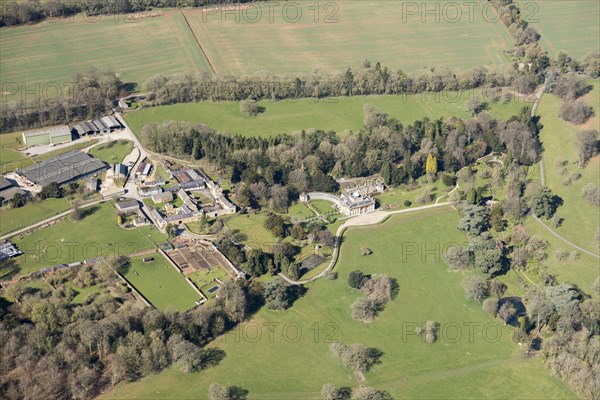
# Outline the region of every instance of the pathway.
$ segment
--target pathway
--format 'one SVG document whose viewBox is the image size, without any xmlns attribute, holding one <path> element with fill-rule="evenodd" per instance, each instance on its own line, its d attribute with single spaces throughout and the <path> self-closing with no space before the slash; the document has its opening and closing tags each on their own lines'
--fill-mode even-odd
<svg viewBox="0 0 600 400">
<path fill-rule="evenodd" d="M 407 209 L 405 209 L 394 211 L 377 211 L 370 213 L 361 215 L 348 220 L 338 227 L 335 235 L 336 239 L 336 243 L 333 250 L 332 258 L 326 268 L 319 274 L 309 279 L 296 281 L 289 278 L 281 273 L 278 275 L 288 283 L 294 285 L 302 285 L 316 280 L 322 277 L 333 269 L 337 261 L 342 242 L 342 237 L 344 232 L 347 228 L 354 227 L 373 225 L 383 222 L 392 215 L 408 213 L 446 206 L 451 206 L 454 202 L 444 202 Z"/>
</svg>

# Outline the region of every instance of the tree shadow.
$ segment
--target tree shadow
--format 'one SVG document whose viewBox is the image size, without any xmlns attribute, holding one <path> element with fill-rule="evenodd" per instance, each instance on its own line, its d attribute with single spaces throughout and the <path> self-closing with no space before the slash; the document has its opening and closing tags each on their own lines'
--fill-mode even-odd
<svg viewBox="0 0 600 400">
<path fill-rule="evenodd" d="M 82 219 L 92 215 L 97 212 L 100 208 L 99 206 L 90 206 L 92 207 L 87 207 L 80 210 Z"/>
<path fill-rule="evenodd" d="M 290 296 L 290 307 L 298 300 L 303 297 L 305 296 L 308 291 L 308 290 L 305 286 L 301 285 L 292 285 L 294 286 L 289 286 L 288 289 Z"/>
<path fill-rule="evenodd" d="M 370 366 L 374 365 L 381 364 L 381 359 L 385 353 L 379 349 L 377 348 L 367 348 L 367 350 L 368 356 L 374 361 L 368 366 L 367 371 L 372 367 Z"/>
<path fill-rule="evenodd" d="M 7 259 L 0 262 L 0 279 L 5 280 L 9 280 L 16 276 L 21 270 L 21 267 L 16 263 L 15 259 Z M 20 256 L 23 257 L 25 256 Z"/>
<path fill-rule="evenodd" d="M 526 309 L 523 303 L 521 298 L 516 296 L 509 296 L 511 297 L 506 297 L 499 300 L 498 304 L 498 308 L 502 307 L 506 303 L 507 303 L 513 306 L 516 312 L 515 317 L 506 323 L 514 327 L 518 327 L 518 317 L 526 314 Z"/>
<path fill-rule="evenodd" d="M 227 353 L 223 350 L 218 348 L 208 348 L 201 350 L 199 355 L 200 359 L 199 369 L 203 370 L 212 367 L 218 366 L 225 357 Z"/>
<path fill-rule="evenodd" d="M 227 399 L 234 400 L 246 400 L 249 393 L 250 392 L 246 389 L 239 386 L 234 385 L 227 388 Z"/>
</svg>

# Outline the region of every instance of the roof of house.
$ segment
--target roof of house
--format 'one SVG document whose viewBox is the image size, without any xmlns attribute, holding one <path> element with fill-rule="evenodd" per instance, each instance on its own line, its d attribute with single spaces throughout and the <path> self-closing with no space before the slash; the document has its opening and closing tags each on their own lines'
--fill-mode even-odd
<svg viewBox="0 0 600 400">
<path fill-rule="evenodd" d="M 77 150 L 66 153 L 35 164 L 27 168 L 20 170 L 16 170 L 17 174 L 36 184 L 44 186 L 50 183 L 55 182 L 62 184 L 83 176 L 109 168 L 106 164 L 100 160 L 95 158 L 88 154 Z"/>
<path fill-rule="evenodd" d="M 0 191 L 6 190 L 7 189 L 13 186 L 13 184 L 7 179 L 2 175 L 0 175 Z"/>
<path fill-rule="evenodd" d="M 112 129 L 113 128 L 118 128 L 121 126 L 120 125 L 113 116 L 105 116 L 101 118 L 102 123 L 107 127 Z"/>
<path fill-rule="evenodd" d="M 137 200 L 133 199 L 129 200 L 126 200 L 120 201 L 116 203 L 117 208 L 122 209 L 120 210 L 136 207 L 134 208 L 139 208 L 139 204 Z"/>
</svg>

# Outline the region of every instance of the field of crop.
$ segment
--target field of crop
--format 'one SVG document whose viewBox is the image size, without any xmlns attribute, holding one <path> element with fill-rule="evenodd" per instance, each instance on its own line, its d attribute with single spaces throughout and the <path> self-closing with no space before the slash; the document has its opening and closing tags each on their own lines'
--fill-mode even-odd
<svg viewBox="0 0 600 400">
<path fill-rule="evenodd" d="M 157 308 L 164 310 L 168 307 L 173 307 L 175 310 L 183 312 L 195 306 L 195 302 L 201 298 L 196 291 L 185 281 L 184 277 L 175 270 L 161 254 L 156 253 L 154 254 L 132 258 L 130 266 L 124 276 L 138 290 Z M 151 257 L 155 260 L 144 264 L 143 257 Z"/>
<path fill-rule="evenodd" d="M 360 384 L 387 390 L 396 398 L 426 399 L 439 398 L 572 398 L 576 397 L 559 380 L 550 376 L 539 360 L 524 358 L 520 349 L 510 338 L 511 329 L 485 315 L 479 305 L 466 301 L 461 286 L 462 274 L 449 272 L 438 254 L 416 254 L 403 259 L 403 243 L 416 243 L 431 249 L 450 242 L 464 242 L 466 238 L 456 229 L 457 214 L 449 208 L 395 217 L 378 227 L 348 230 L 337 269 L 339 277 L 336 281 L 320 280 L 310 286 L 307 294 L 286 312 L 261 310 L 250 322 L 210 344 L 223 350 L 228 354 L 219 366 L 188 375 L 174 368 L 129 384 L 121 384 L 103 397 L 109 399 L 135 398 L 156 399 L 166 396 L 176 398 L 204 398 L 211 382 L 240 386 L 249 390 L 249 399 L 317 399 L 323 384 L 328 382 L 340 386 L 356 387 Z M 347 285 L 348 272 L 358 268 L 367 273 L 385 273 L 398 280 L 400 290 L 397 298 L 388 304 L 376 321 L 366 324 L 350 319 L 350 305 L 360 294 Z M 349 343 L 360 342 L 383 351 L 382 362 L 367 373 L 365 382 L 360 382 L 329 352 L 329 342 L 334 340 Z M 429 319 L 437 321 L 446 332 L 437 344 L 427 344 L 414 332 L 415 324 L 422 325 Z M 373 254 L 366 258 L 359 256 L 362 245 L 373 249 Z M 468 333 L 467 323 L 474 324 L 472 339 Z M 273 336 L 269 336 L 269 326 L 275 327 Z M 460 327 L 462 334 L 457 336 L 456 326 Z M 281 333 L 287 325 L 287 335 Z"/>
<path fill-rule="evenodd" d="M 69 82 L 73 74 L 91 67 L 115 71 L 122 81 L 142 83 L 156 74 L 169 74 L 179 72 L 209 71 L 209 67 L 185 20 L 179 12 L 170 12 L 161 17 L 142 19 L 136 22 L 125 20 L 125 16 L 102 16 L 91 22 L 80 14 L 67 20 L 42 22 L 38 25 L 2 28 L 0 38 L 2 53 L 0 61 L 0 79 L 5 86 L 12 82 L 24 86 L 30 91 L 37 84 L 43 85 L 56 84 L 63 85 Z M 56 86 L 51 86 L 47 95 L 54 95 Z M 20 93 L 8 99 L 21 100 Z"/>
<path fill-rule="evenodd" d="M 24 237 L 16 237 L 11 240 L 25 255 L 18 259 L 21 274 L 31 272 L 63 263 L 70 263 L 99 256 L 118 255 L 126 255 L 148 249 L 154 248 L 153 240 L 142 231 L 135 229 L 127 230 L 117 225 L 115 209 L 109 204 L 105 203 L 86 210 L 91 213 L 79 221 L 74 221 L 70 218 L 61 221 L 50 227 L 36 231 L 32 234 Z"/>
<path fill-rule="evenodd" d="M 119 140 L 117 141 L 113 141 L 93 147 L 89 152 L 91 155 L 107 163 L 112 164 L 121 163 L 126 156 L 132 151 L 133 147 L 133 142 L 126 140 Z"/>
<path fill-rule="evenodd" d="M 538 21 L 532 24 L 541 36 L 541 41 L 546 50 L 553 56 L 560 51 L 566 51 L 571 57 L 580 58 L 591 53 L 598 53 L 600 46 L 600 32 L 598 28 L 598 17 L 600 13 L 600 2 L 585 0 L 571 0 L 567 3 L 558 1 L 542 1 L 529 3 L 527 14 L 532 14 L 526 19 L 531 22 Z"/>
<path fill-rule="evenodd" d="M 557 233 L 587 250 L 598 254 L 598 243 L 595 238 L 600 218 L 600 210 L 589 202 L 581 197 L 582 189 L 590 183 L 600 186 L 600 157 L 596 157 L 588 162 L 585 168 L 579 168 L 577 161 L 576 133 L 586 129 L 600 129 L 598 113 L 600 113 L 600 81 L 596 80 L 591 82 L 595 88 L 585 97 L 589 105 L 593 106 L 596 115 L 583 125 L 577 126 L 564 121 L 557 116 L 563 101 L 554 95 L 544 95 L 536 113 L 542 117 L 540 121 L 544 127 L 539 135 L 544 147 L 543 160 L 544 158 L 546 184 L 552 191 L 563 199 L 564 203 L 557 211 L 558 216 L 564 219 L 562 226 L 556 229 Z M 562 176 L 555 164 L 561 160 L 566 162 L 566 171 Z M 576 180 L 571 180 L 570 185 L 564 185 L 573 174 L 581 174 L 580 178 Z M 597 263 L 595 267 L 597 272 Z"/>
<path fill-rule="evenodd" d="M 384 95 L 378 96 L 363 96 L 332 98 L 319 100 L 311 99 L 302 99 L 295 101 L 282 101 L 276 102 L 262 101 L 258 103 L 265 108 L 265 112 L 254 117 L 249 117 L 241 113 L 238 102 L 198 103 L 190 103 L 153 107 L 126 114 L 125 118 L 128 124 L 135 133 L 139 133 L 145 124 L 170 120 L 190 121 L 203 123 L 220 132 L 255 136 L 268 137 L 283 133 L 290 133 L 311 128 L 341 132 L 346 129 L 356 131 L 364 126 L 363 106 L 371 103 L 407 125 L 425 117 L 434 118 L 454 116 L 469 118 L 464 106 L 470 96 L 480 96 L 480 90 L 472 92 L 399 96 Z M 492 102 L 489 106 L 490 113 L 498 118 L 508 119 L 511 115 L 517 115 L 522 106 L 529 104 L 521 100 L 504 104 Z"/>
<path fill-rule="evenodd" d="M 395 70 L 413 71 L 427 67 L 444 65 L 453 68 L 466 68 L 481 65 L 497 66 L 508 62 L 502 52 L 511 48 L 512 41 L 502 23 L 486 22 L 481 7 L 476 7 L 470 21 L 468 6 L 455 2 L 462 9 L 447 7 L 447 1 L 438 2 L 439 12 L 423 21 L 422 6 L 412 15 L 407 9 L 417 3 L 386 0 L 382 1 L 354 0 L 356 1 L 320 3 L 311 1 L 297 1 L 292 5 L 262 3 L 250 8 L 238 7 L 236 12 L 189 10 L 184 11 L 192 28 L 202 44 L 212 65 L 221 73 L 250 74 L 260 71 L 279 73 L 311 72 L 316 69 L 332 72 L 341 72 L 349 66 L 356 67 L 365 59 L 380 62 Z"/>
</svg>

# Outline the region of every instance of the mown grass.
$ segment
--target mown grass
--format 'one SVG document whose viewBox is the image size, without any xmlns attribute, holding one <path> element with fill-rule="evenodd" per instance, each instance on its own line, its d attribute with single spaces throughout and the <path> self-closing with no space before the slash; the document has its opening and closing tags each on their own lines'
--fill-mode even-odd
<svg viewBox="0 0 600 400">
<path fill-rule="evenodd" d="M 162 310 L 171 307 L 178 311 L 185 311 L 195 306 L 195 302 L 200 299 L 198 293 L 187 283 L 182 275 L 175 270 L 161 254 L 156 253 L 154 254 L 136 257 L 131 258 L 130 266 L 124 276 L 139 291 L 156 307 Z M 142 259 L 146 257 L 151 257 L 155 260 L 145 263 Z"/>
<path fill-rule="evenodd" d="M 0 211 L 0 234 L 5 234 L 23 227 L 25 227 L 34 223 L 51 217 L 69 209 L 71 205 L 67 199 L 63 198 L 57 199 L 52 198 L 41 201 L 31 202 L 24 206 L 19 208 L 5 208 Z"/>
<path fill-rule="evenodd" d="M 121 163 L 126 156 L 132 151 L 133 147 L 133 142 L 128 140 L 118 140 L 96 146 L 90 149 L 89 154 L 109 164 L 114 164 Z"/>
<path fill-rule="evenodd" d="M 112 205 L 105 203 L 85 210 L 91 214 L 76 222 L 69 217 L 47 228 L 39 230 L 27 236 L 20 235 L 10 240 L 25 254 L 18 259 L 19 273 L 23 274 L 40 270 L 44 268 L 64 263 L 71 263 L 100 256 L 119 255 L 128 255 L 140 251 L 155 248 L 153 240 L 147 236 L 146 230 L 131 229 L 127 230 L 117 225 L 116 213 Z"/>
<path fill-rule="evenodd" d="M 540 121 L 543 126 L 540 136 L 544 149 L 543 157 L 545 170 L 545 184 L 556 194 L 562 198 L 564 204 L 558 208 L 557 215 L 565 220 L 559 228 L 553 229 L 568 240 L 583 248 L 596 254 L 599 253 L 598 242 L 595 237 L 599 228 L 600 214 L 600 209 L 581 197 L 582 189 L 590 183 L 600 187 L 600 157 L 596 157 L 588 162 L 584 168 L 579 168 L 576 143 L 576 136 L 579 131 L 587 129 L 593 129 L 600 130 L 600 120 L 598 116 L 600 112 L 600 81 L 596 79 L 593 83 L 593 90 L 585 97 L 589 105 L 593 106 L 596 115 L 583 125 L 577 126 L 562 120 L 558 116 L 560 107 L 564 102 L 555 95 L 544 95 L 536 113 L 542 117 Z M 564 175 L 560 174 L 556 164 L 560 160 L 567 162 L 567 171 Z M 563 183 L 573 174 L 582 174 L 578 180 L 574 180 L 567 186 Z M 550 221 L 544 221 L 550 226 Z"/>
<path fill-rule="evenodd" d="M 426 117 L 430 119 L 453 116 L 464 118 L 470 117 L 465 108 L 465 104 L 470 96 L 480 96 L 480 90 L 471 92 L 398 96 L 387 95 L 346 97 L 322 99 L 303 99 L 273 102 L 264 100 L 257 103 L 266 108 L 265 112 L 254 117 L 250 117 L 240 113 L 239 102 L 212 102 L 190 103 L 153 107 L 131 112 L 125 115 L 126 122 L 137 135 L 145 124 L 172 120 L 191 121 L 205 124 L 219 132 L 249 136 L 271 137 L 278 134 L 291 133 L 312 128 L 340 132 L 347 130 L 357 131 L 364 126 L 364 105 L 371 104 L 381 109 L 404 124 L 411 124 Z M 517 114 L 526 103 L 518 101 L 512 101 L 506 104 L 494 103 L 489 104 L 489 111 L 495 117 L 505 119 Z"/>
<path fill-rule="evenodd" d="M 175 367 L 133 383 L 122 383 L 103 397 L 109 399 L 207 398 L 207 387 L 213 382 L 244 387 L 249 390 L 249 399 L 319 399 L 322 385 L 328 382 L 340 386 L 356 387 L 360 384 L 387 390 L 396 398 L 426 399 L 439 398 L 512 398 L 527 399 L 550 398 L 576 398 L 566 386 L 547 372 L 539 360 L 524 358 L 520 349 L 510 338 L 511 329 L 485 315 L 479 305 L 466 301 L 461 286 L 462 274 L 449 272 L 439 255 L 421 252 L 405 257 L 406 243 L 414 243 L 431 248 L 451 242 L 465 242 L 465 237 L 456 229 L 457 215 L 450 209 L 439 209 L 408 215 L 397 216 L 374 228 L 353 229 L 347 232 L 337 270 L 340 277 L 336 280 L 319 280 L 309 286 L 308 293 L 286 312 L 263 309 L 250 321 L 210 345 L 225 350 L 226 356 L 219 366 L 196 373 L 184 374 Z M 398 280 L 400 288 L 397 298 L 388 304 L 374 323 L 366 324 L 350 319 L 350 305 L 361 294 L 347 285 L 348 272 L 358 268 L 367 273 L 385 273 Z M 366 382 L 360 382 L 331 355 L 329 345 L 332 340 L 347 343 L 360 342 L 383 351 L 382 362 L 366 374 Z M 422 325 L 430 319 L 441 323 L 440 342 L 433 344 L 424 343 L 421 337 L 414 334 L 415 325 Z M 368 246 L 374 253 L 367 257 L 359 257 L 361 246 Z M 473 324 L 473 335 L 469 336 L 466 324 Z M 456 336 L 456 326 L 461 328 L 461 335 Z M 269 335 L 269 326 L 274 327 L 273 336 Z"/>
</svg>

